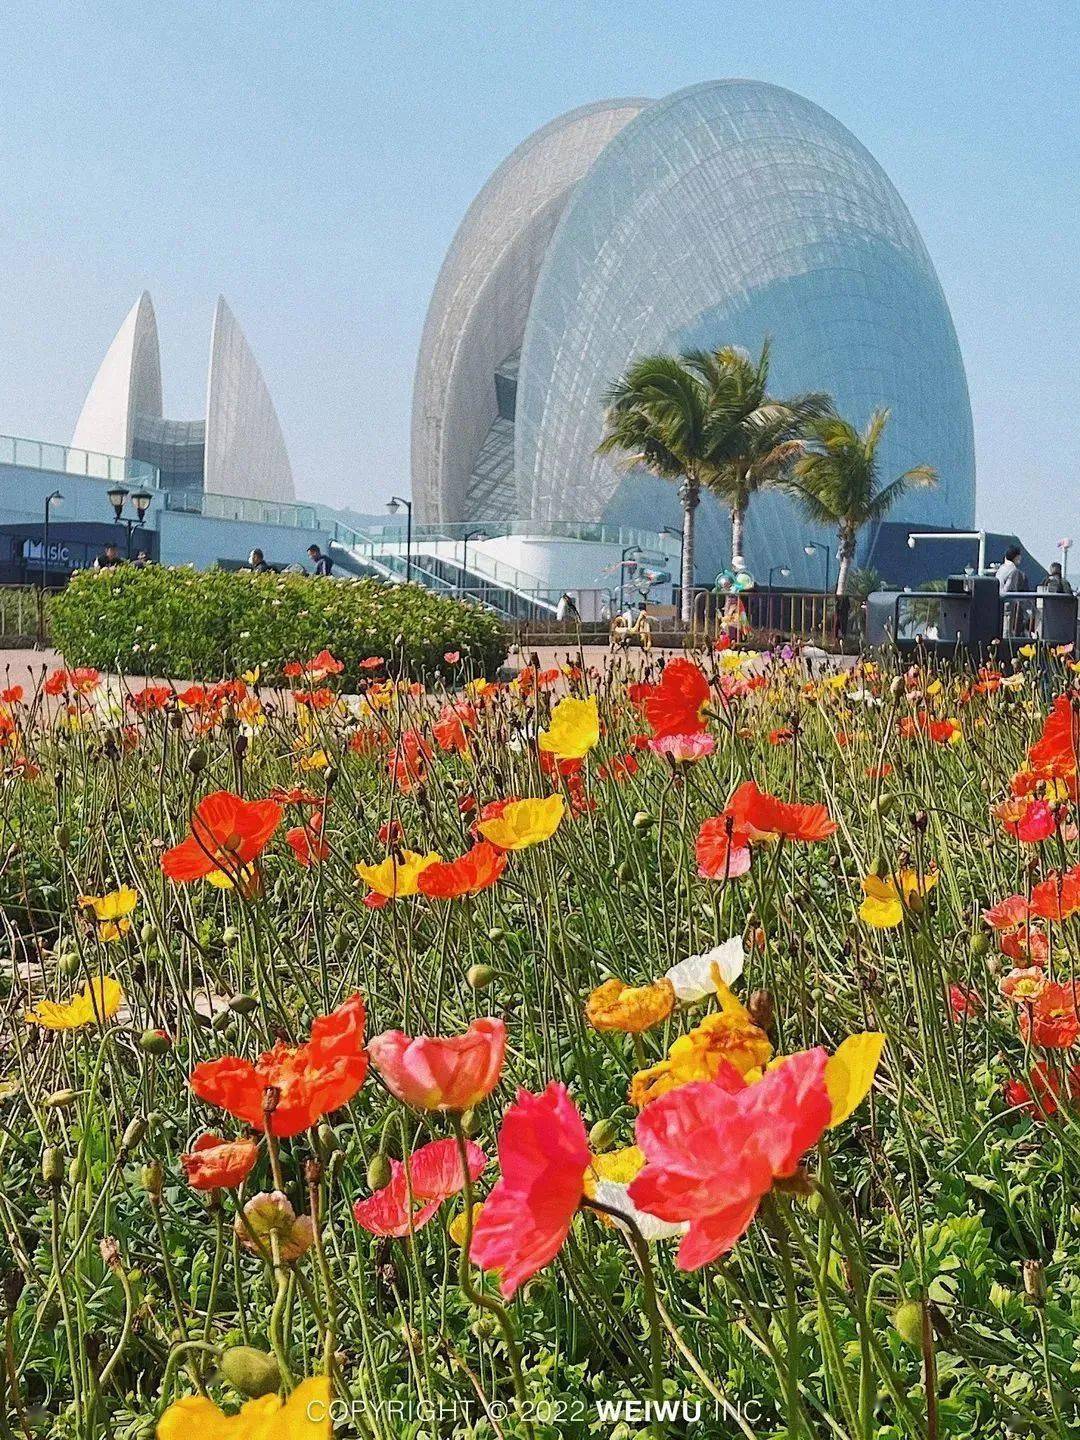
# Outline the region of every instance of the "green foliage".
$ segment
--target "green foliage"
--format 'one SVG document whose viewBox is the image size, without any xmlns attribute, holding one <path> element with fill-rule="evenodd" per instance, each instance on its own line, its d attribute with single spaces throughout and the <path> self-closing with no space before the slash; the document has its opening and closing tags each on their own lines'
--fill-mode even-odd
<svg viewBox="0 0 1080 1440">
<path fill-rule="evenodd" d="M 507 645 L 498 619 L 477 607 L 438 596 L 416 585 L 391 586 L 372 579 L 335 581 L 303 576 L 258 575 L 212 570 L 123 567 L 103 572 L 83 571 L 50 604 L 51 635 L 69 665 L 89 665 L 126 674 L 215 679 L 258 666 L 269 678 L 290 660 L 305 660 L 326 647 L 353 672 L 365 657 L 382 656 L 390 669 L 418 677 L 448 671 L 443 653 L 458 650 L 463 664 L 490 674 L 504 659 Z"/>
</svg>

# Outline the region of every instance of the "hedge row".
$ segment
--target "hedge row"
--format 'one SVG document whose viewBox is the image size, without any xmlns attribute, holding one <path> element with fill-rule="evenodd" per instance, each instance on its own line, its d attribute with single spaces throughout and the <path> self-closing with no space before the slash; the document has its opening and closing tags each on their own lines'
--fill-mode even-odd
<svg viewBox="0 0 1080 1440">
<path fill-rule="evenodd" d="M 450 671 L 443 654 L 455 651 L 475 671 L 491 674 L 505 658 L 507 647 L 501 621 L 478 607 L 434 594 L 417 585 L 393 585 L 372 579 L 343 580 L 150 566 L 144 569 L 122 566 L 106 571 L 81 571 L 50 603 L 51 637 L 69 665 L 86 665 L 126 674 L 209 680 L 230 677 L 259 665 L 267 679 L 279 675 L 286 661 L 307 659 L 326 646 L 354 675 L 360 660 L 380 655 L 391 673 L 419 678 Z"/>
</svg>

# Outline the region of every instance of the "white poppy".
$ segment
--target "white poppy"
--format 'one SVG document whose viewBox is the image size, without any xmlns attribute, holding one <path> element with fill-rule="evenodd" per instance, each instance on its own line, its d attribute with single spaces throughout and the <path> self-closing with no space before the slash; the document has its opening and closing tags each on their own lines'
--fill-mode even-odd
<svg viewBox="0 0 1080 1440">
<path fill-rule="evenodd" d="M 677 1000 L 685 1004 L 697 1002 L 718 991 L 717 980 L 730 986 L 742 975 L 745 962 L 745 954 L 742 937 L 735 936 L 708 952 L 691 956 L 671 968 L 666 975 L 674 990 Z"/>
<path fill-rule="evenodd" d="M 651 1242 L 684 1235 L 689 1227 L 689 1222 L 668 1222 L 636 1207 L 628 1196 L 628 1185 L 610 1180 L 597 1180 L 595 1187 L 595 1197 L 597 1201 L 621 1212 L 635 1222 L 644 1240 Z M 624 1230 L 630 1229 L 614 1217 L 610 1217 L 615 1225 Z"/>
</svg>

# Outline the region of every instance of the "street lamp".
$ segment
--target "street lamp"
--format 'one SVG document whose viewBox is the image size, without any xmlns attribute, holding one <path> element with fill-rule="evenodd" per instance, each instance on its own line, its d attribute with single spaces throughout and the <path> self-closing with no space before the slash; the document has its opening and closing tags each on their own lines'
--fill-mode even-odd
<svg viewBox="0 0 1080 1440">
<path fill-rule="evenodd" d="M 412 502 L 401 497 L 392 496 L 386 507 L 390 515 L 396 515 L 401 507 L 405 507 L 407 516 L 406 531 L 406 567 L 405 576 L 406 582 L 411 581 L 412 519 Z"/>
<path fill-rule="evenodd" d="M 486 532 L 480 528 L 469 532 L 464 536 L 463 547 L 463 553 L 461 569 L 462 571 L 462 582 L 461 593 L 464 594 L 464 585 L 467 579 L 467 553 L 469 541 L 475 539 L 487 539 Z"/>
<path fill-rule="evenodd" d="M 825 572 L 824 593 L 828 593 L 829 587 L 831 559 L 831 547 L 823 542 L 817 542 L 804 545 L 804 553 L 809 557 L 813 557 L 819 548 L 825 552 Z"/>
<path fill-rule="evenodd" d="M 1062 570 L 1063 578 L 1067 578 L 1068 552 L 1072 548 L 1073 542 L 1072 537 L 1064 537 L 1058 541 L 1057 547 L 1062 553 L 1063 558 L 1062 565 Z"/>
<path fill-rule="evenodd" d="M 619 571 L 619 614 L 623 612 L 625 593 L 625 572 L 628 561 L 632 561 L 635 565 L 639 560 L 644 558 L 644 551 L 638 545 L 632 545 L 622 548 Z"/>
<path fill-rule="evenodd" d="M 39 586 L 39 596 L 36 643 L 39 649 L 44 645 L 44 592 L 47 580 L 47 571 L 49 552 L 49 539 L 50 513 L 53 505 L 62 505 L 64 497 L 58 489 L 46 496 L 44 504 L 44 517 L 42 547 L 42 562 Z"/>
<path fill-rule="evenodd" d="M 141 527 L 153 497 L 146 491 L 129 492 L 125 486 L 115 485 L 106 493 L 112 506 L 117 523 L 122 523 L 126 529 L 126 550 L 127 560 L 131 559 L 132 537 L 134 529 Z M 129 498 L 136 513 L 135 519 L 123 514 L 124 505 Z"/>
</svg>

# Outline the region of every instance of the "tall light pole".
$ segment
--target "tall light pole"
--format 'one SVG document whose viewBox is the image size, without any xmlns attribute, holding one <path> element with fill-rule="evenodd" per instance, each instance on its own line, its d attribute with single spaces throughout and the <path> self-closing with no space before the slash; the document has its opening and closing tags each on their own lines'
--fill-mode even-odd
<svg viewBox="0 0 1080 1440">
<path fill-rule="evenodd" d="M 658 534 L 662 541 L 662 536 L 669 535 L 677 539 L 679 543 L 679 561 L 677 573 L 679 577 L 679 587 L 681 593 L 682 583 L 682 565 L 684 538 L 682 531 L 670 526 L 664 526 L 659 529 Z M 674 580 L 672 587 L 674 592 Z"/>
<path fill-rule="evenodd" d="M 486 532 L 481 529 L 477 529 L 469 532 L 464 536 L 463 547 L 462 570 L 463 582 L 460 588 L 462 593 L 464 593 L 464 585 L 467 578 L 467 553 L 469 541 L 475 539 L 487 539 Z"/>
<path fill-rule="evenodd" d="M 814 556 L 820 548 L 825 554 L 825 570 L 824 593 L 828 593 L 829 589 L 831 558 L 831 546 L 822 542 L 815 542 L 804 545 L 804 553 L 809 557 Z"/>
<path fill-rule="evenodd" d="M 1072 547 L 1073 543 L 1072 537 L 1064 537 L 1059 540 L 1057 548 L 1062 552 L 1062 570 L 1063 578 L 1067 578 L 1068 556 L 1069 551 Z"/>
<path fill-rule="evenodd" d="M 405 507 L 407 516 L 406 529 L 406 567 L 405 578 L 407 583 L 411 580 L 412 522 L 412 501 L 393 495 L 385 508 L 392 515 L 396 515 L 401 507 Z"/>
<path fill-rule="evenodd" d="M 49 552 L 49 540 L 50 514 L 52 506 L 62 504 L 64 497 L 58 489 L 46 496 L 44 504 L 44 515 L 42 549 L 42 565 L 40 578 L 36 644 L 40 649 L 44 643 L 44 592 L 46 587 Z"/>
</svg>

